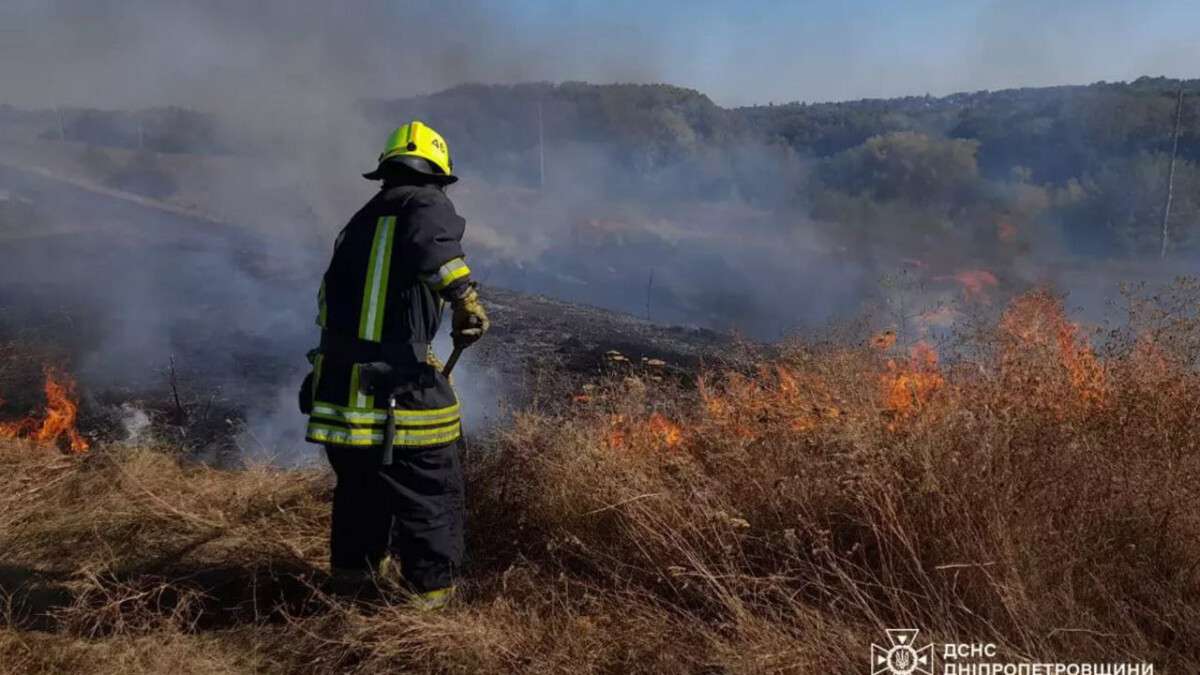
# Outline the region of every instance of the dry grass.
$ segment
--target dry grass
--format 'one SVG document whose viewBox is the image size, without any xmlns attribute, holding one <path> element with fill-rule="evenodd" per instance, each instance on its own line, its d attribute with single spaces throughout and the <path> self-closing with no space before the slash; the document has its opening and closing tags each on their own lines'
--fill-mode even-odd
<svg viewBox="0 0 1200 675">
<path fill-rule="evenodd" d="M 996 642 L 1005 658 L 1050 661 L 1153 661 L 1163 673 L 1200 673 L 1200 376 L 1195 369 L 1200 333 L 1186 284 L 1177 293 L 1135 303 L 1132 319 L 1095 351 L 1049 292 L 1022 295 L 997 318 L 937 354 L 879 339 L 861 346 L 794 347 L 752 373 L 712 373 L 696 388 L 686 390 L 642 380 L 613 381 L 562 411 L 523 414 L 469 458 L 473 564 L 462 602 L 444 614 L 417 614 L 391 602 L 347 604 L 321 594 L 328 499 L 326 476 L 262 469 L 226 473 L 186 464 L 164 452 L 107 448 L 77 459 L 19 444 L 0 447 L 0 580 L 10 596 L 0 634 L 0 672 L 558 672 L 860 673 L 884 627 L 918 626 L 937 641 Z"/>
</svg>

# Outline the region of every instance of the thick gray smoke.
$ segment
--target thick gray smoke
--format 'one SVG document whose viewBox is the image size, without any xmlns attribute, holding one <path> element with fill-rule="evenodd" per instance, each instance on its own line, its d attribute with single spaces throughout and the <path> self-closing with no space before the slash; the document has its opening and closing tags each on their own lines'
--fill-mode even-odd
<svg viewBox="0 0 1200 675">
<path fill-rule="evenodd" d="M 544 32 L 516 40 L 509 10 L 487 2 L 296 2 L 16 1 L 0 7 L 0 104 L 41 111 L 0 126 L 0 213 L 3 217 L 3 305 L 8 330 L 40 324 L 74 354 L 74 366 L 86 390 L 142 392 L 163 388 L 171 361 L 184 394 L 247 403 L 248 423 L 238 442 L 252 456 L 294 463 L 316 454 L 301 443 L 303 420 L 295 410 L 295 387 L 305 370 L 303 354 L 317 339 L 312 323 L 315 291 L 335 233 L 374 188 L 357 174 L 370 167 L 390 124 L 368 123 L 357 108 L 362 97 L 407 97 L 466 81 L 521 81 L 547 76 L 546 63 L 592 80 L 655 79 L 652 54 L 645 51 L 618 59 L 592 59 L 566 48 L 571 36 Z M 82 108 L 131 111 L 174 105 L 215 115 L 225 149 L 216 156 L 160 156 L 60 141 Z M 484 222 L 490 205 L 473 201 L 469 179 L 457 193 L 464 214 L 474 225 L 468 249 L 481 258 L 517 240 L 552 248 L 589 209 L 584 172 L 605 173 L 612 167 L 573 158 L 557 164 L 578 180 L 562 186 L 570 195 L 540 202 L 536 222 Z M 146 193 L 145 181 L 122 181 L 120 195 L 107 194 L 108 176 L 143 164 L 151 179 L 169 181 L 168 203 L 214 217 L 219 223 L 132 200 L 127 193 Z M 468 361 L 457 379 L 474 427 L 481 424 L 495 397 L 488 375 Z M 527 245 L 503 262 L 518 266 L 535 261 Z M 66 315 L 65 329 L 46 315 Z M 602 291 L 592 299 L 600 303 L 616 294 Z M 86 183 L 82 188 L 62 183 L 64 177 Z"/>
</svg>

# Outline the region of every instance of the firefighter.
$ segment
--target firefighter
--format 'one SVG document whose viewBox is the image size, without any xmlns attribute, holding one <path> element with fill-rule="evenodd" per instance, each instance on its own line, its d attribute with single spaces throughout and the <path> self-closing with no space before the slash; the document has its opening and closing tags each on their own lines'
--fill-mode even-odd
<svg viewBox="0 0 1200 675">
<path fill-rule="evenodd" d="M 464 557 L 464 493 L 460 460 L 461 412 L 456 394 L 431 348 L 447 303 L 452 308 L 452 338 L 456 349 L 476 342 L 490 327 L 460 244 L 465 225 L 444 190 L 456 180 L 447 142 L 431 128 L 416 120 L 394 130 L 368 179 L 382 181 L 381 189 L 341 230 L 318 294 L 321 346 L 309 354 L 313 368 L 301 392 L 301 407 L 309 417 L 306 439 L 323 445 L 336 477 L 331 529 L 331 563 L 335 590 L 402 578 L 416 606 L 432 609 L 444 606 L 453 594 L 455 579 Z"/>
</svg>

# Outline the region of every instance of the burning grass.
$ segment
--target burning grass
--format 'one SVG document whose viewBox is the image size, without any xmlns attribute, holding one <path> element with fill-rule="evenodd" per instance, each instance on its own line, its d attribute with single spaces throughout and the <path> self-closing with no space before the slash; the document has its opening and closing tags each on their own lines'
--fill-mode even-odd
<svg viewBox="0 0 1200 675">
<path fill-rule="evenodd" d="M 993 642 L 1012 660 L 1154 662 L 1161 672 L 1200 673 L 1200 375 L 1194 370 L 1200 325 L 1163 305 L 1137 308 L 1132 322 L 1099 347 L 1066 318 L 1059 298 L 1040 290 L 1014 300 L 992 326 L 944 349 L 872 339 L 864 347 L 794 347 L 751 372 L 713 372 L 687 389 L 635 378 L 609 382 L 559 410 L 523 413 L 469 456 L 473 564 L 461 604 L 442 614 L 415 614 L 394 603 L 349 604 L 322 595 L 329 480 L 324 475 L 257 469 L 229 473 L 186 464 L 164 452 L 110 448 L 77 457 L 21 443 L 0 446 L 0 569 L 11 601 L 0 635 L 0 671 L 156 672 L 172 667 L 203 672 L 866 672 L 870 645 L 886 627 L 915 626 L 938 642 Z"/>
<path fill-rule="evenodd" d="M 30 415 L 18 420 L 0 423 L 0 439 L 26 438 L 42 444 L 61 445 L 72 452 L 86 452 L 90 445 L 77 430 L 78 403 L 74 381 L 57 369 L 47 366 L 44 370 L 44 386 L 45 405 L 40 415 Z"/>
</svg>

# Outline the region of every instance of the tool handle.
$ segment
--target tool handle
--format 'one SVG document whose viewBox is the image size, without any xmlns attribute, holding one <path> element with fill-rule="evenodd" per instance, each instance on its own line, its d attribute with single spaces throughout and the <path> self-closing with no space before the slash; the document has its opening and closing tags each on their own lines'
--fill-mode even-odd
<svg viewBox="0 0 1200 675">
<path fill-rule="evenodd" d="M 449 377 L 456 364 L 464 351 L 464 347 L 456 346 L 446 362 L 442 370 L 442 374 L 447 377 Z"/>
</svg>

